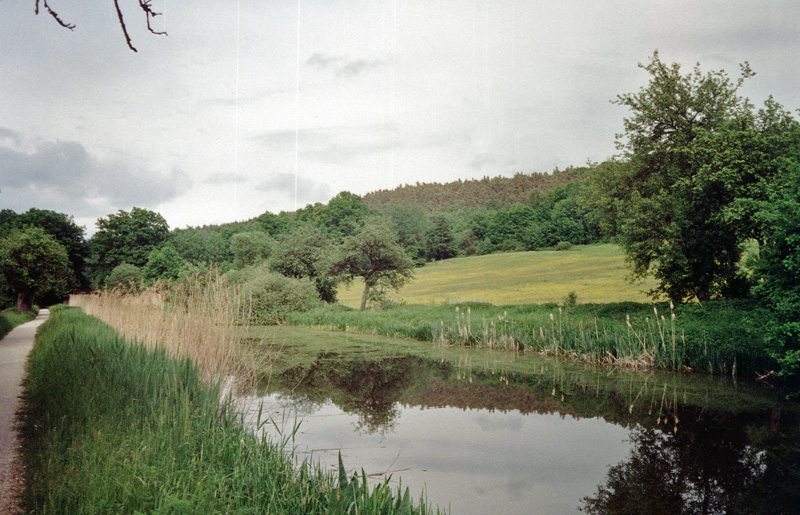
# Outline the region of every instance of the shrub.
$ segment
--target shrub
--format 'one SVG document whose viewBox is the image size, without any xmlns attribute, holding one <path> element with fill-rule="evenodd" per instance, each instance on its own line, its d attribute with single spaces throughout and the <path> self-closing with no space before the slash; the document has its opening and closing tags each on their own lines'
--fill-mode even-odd
<svg viewBox="0 0 800 515">
<path fill-rule="evenodd" d="M 126 291 L 137 291 L 141 284 L 143 278 L 141 269 L 133 264 L 123 263 L 114 268 L 105 280 L 104 284 L 106 289 L 112 289 L 117 288 Z"/>
<path fill-rule="evenodd" d="M 240 294 L 250 299 L 252 303 L 247 323 L 260 325 L 277 324 L 283 322 L 287 314 L 298 311 L 306 311 L 321 304 L 321 300 L 313 282 L 308 279 L 296 279 L 269 272 L 264 267 L 254 269 L 248 272 L 239 289 Z"/>
<path fill-rule="evenodd" d="M 569 250 L 572 248 L 572 244 L 568 241 L 561 241 L 556 244 L 555 249 L 557 251 L 564 251 Z"/>
</svg>

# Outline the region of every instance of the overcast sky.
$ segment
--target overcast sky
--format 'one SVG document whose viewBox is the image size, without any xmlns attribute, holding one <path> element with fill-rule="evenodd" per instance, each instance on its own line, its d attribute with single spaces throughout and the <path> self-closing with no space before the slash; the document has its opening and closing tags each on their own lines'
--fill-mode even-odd
<svg viewBox="0 0 800 515">
<path fill-rule="evenodd" d="M 0 0 L 0 207 L 22 212 L 33 207 L 69 213 L 92 234 L 96 217 L 137 206 L 159 211 L 173 228 L 234 221 L 326 201 L 343 189 L 359 194 L 408 184 L 547 171 L 609 158 L 627 110 L 609 102 L 648 83 L 647 73 L 637 67 L 658 49 L 663 62 L 680 62 L 687 71 L 699 61 L 704 70 L 724 69 L 736 78 L 740 63 L 748 60 L 757 75 L 746 83 L 743 93 L 758 105 L 770 94 L 790 110 L 800 108 L 800 9 L 795 1 L 663 1 L 403 0 L 195 1 L 153 0 L 153 9 L 165 13 L 152 24 L 169 36 L 149 35 L 136 0 L 120 0 L 137 54 L 127 48 L 112 1 L 51 0 L 47 2 L 76 30 L 61 29 L 46 13 L 34 14 L 35 0 Z"/>
</svg>

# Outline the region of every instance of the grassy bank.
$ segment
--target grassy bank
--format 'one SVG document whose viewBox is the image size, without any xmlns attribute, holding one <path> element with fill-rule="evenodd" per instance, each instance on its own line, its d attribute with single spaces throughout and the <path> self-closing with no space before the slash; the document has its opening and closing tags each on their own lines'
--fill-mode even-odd
<svg viewBox="0 0 800 515">
<path fill-rule="evenodd" d="M 555 304 L 498 306 L 474 303 L 451 305 L 415 305 L 399 306 L 383 311 L 358 311 L 342 306 L 327 306 L 304 313 L 293 313 L 287 320 L 293 324 L 316 328 L 405 337 L 449 345 L 472 346 L 535 352 L 569 357 L 581 361 L 640 367 L 654 367 L 676 370 L 688 368 L 720 374 L 748 374 L 774 366 L 765 355 L 763 344 L 757 333 L 759 310 L 751 302 L 721 302 L 671 307 L 667 304 L 630 303 L 584 304 L 562 307 Z"/>
<path fill-rule="evenodd" d="M 0 313 L 0 339 L 4 337 L 15 327 L 31 320 L 35 317 L 38 311 L 35 309 L 31 310 L 26 313 L 20 313 L 14 308 L 10 308 L 1 312 Z"/>
<path fill-rule="evenodd" d="M 446 260 L 430 263 L 415 271 L 415 278 L 390 298 L 412 304 L 429 304 L 467 302 L 483 302 L 499 305 L 559 302 L 571 292 L 576 292 L 579 302 L 594 303 L 606 303 L 630 301 L 643 302 L 649 300 L 644 293 L 656 285 L 652 280 L 634 284 L 627 281 L 628 269 L 625 265 L 623 252 L 616 244 L 576 246 L 567 251 L 543 251 L 503 253 Z M 342 288 L 339 293 L 340 304 L 358 308 L 364 283 L 356 282 L 348 288 Z"/>
<path fill-rule="evenodd" d="M 364 478 L 335 477 L 305 464 L 295 469 L 283 446 L 255 436 L 230 405 L 218 405 L 218 388 L 205 386 L 196 366 L 189 359 L 172 357 L 164 350 L 129 343 L 107 325 L 75 308 L 55 307 L 49 321 L 41 327 L 28 364 L 28 375 L 24 384 L 23 434 L 26 471 L 25 507 L 30 513 L 77 514 L 134 513 L 150 514 L 229 513 L 427 513 L 423 505 L 412 506 L 407 490 L 401 497 L 383 483 L 369 489 Z"/>
</svg>

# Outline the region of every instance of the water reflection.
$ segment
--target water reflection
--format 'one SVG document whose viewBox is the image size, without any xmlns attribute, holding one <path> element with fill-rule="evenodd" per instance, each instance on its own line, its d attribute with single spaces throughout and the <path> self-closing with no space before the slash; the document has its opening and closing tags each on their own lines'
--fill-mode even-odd
<svg viewBox="0 0 800 515">
<path fill-rule="evenodd" d="M 445 507 L 452 503 L 453 513 L 573 513 L 581 508 L 590 513 L 789 513 L 800 504 L 795 486 L 798 479 L 797 409 L 733 385 L 688 384 L 674 377 L 592 369 L 583 374 L 551 362 L 527 367 L 536 373 L 523 373 L 477 359 L 477 353 L 458 360 L 431 360 L 411 355 L 365 360 L 323 352 L 311 364 L 294 366 L 272 376 L 261 400 L 277 414 L 296 413 L 303 421 L 295 443 L 299 452 L 332 467 L 340 449 L 348 466 L 376 476 L 387 473 L 418 493 L 425 487 L 430 501 Z M 752 511 L 763 508 L 768 490 L 773 511 Z"/>
</svg>

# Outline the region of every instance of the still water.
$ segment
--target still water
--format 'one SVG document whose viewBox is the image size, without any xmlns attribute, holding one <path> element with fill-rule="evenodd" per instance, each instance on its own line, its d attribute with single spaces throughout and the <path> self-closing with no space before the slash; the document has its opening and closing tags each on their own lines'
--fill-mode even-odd
<svg viewBox="0 0 800 515">
<path fill-rule="evenodd" d="M 364 356 L 324 352 L 305 364 L 296 364 L 272 376 L 261 394 L 252 401 L 251 418 L 262 405 L 262 417 L 273 420 L 262 428 L 277 437 L 290 434 L 300 424 L 291 442 L 299 459 L 309 458 L 334 471 L 340 451 L 349 471 L 363 471 L 377 482 L 387 476 L 417 497 L 424 491 L 428 501 L 456 514 L 576 513 L 581 509 L 594 513 L 661 513 L 726 513 L 761 505 L 769 513 L 794 513 L 800 454 L 797 449 L 798 408 L 759 389 L 713 378 L 580 367 L 538 357 L 468 349 L 451 351 L 440 359 L 408 355 Z M 776 500 L 773 494 L 785 482 L 786 496 Z M 767 510 L 767 490 L 775 504 Z"/>
</svg>

